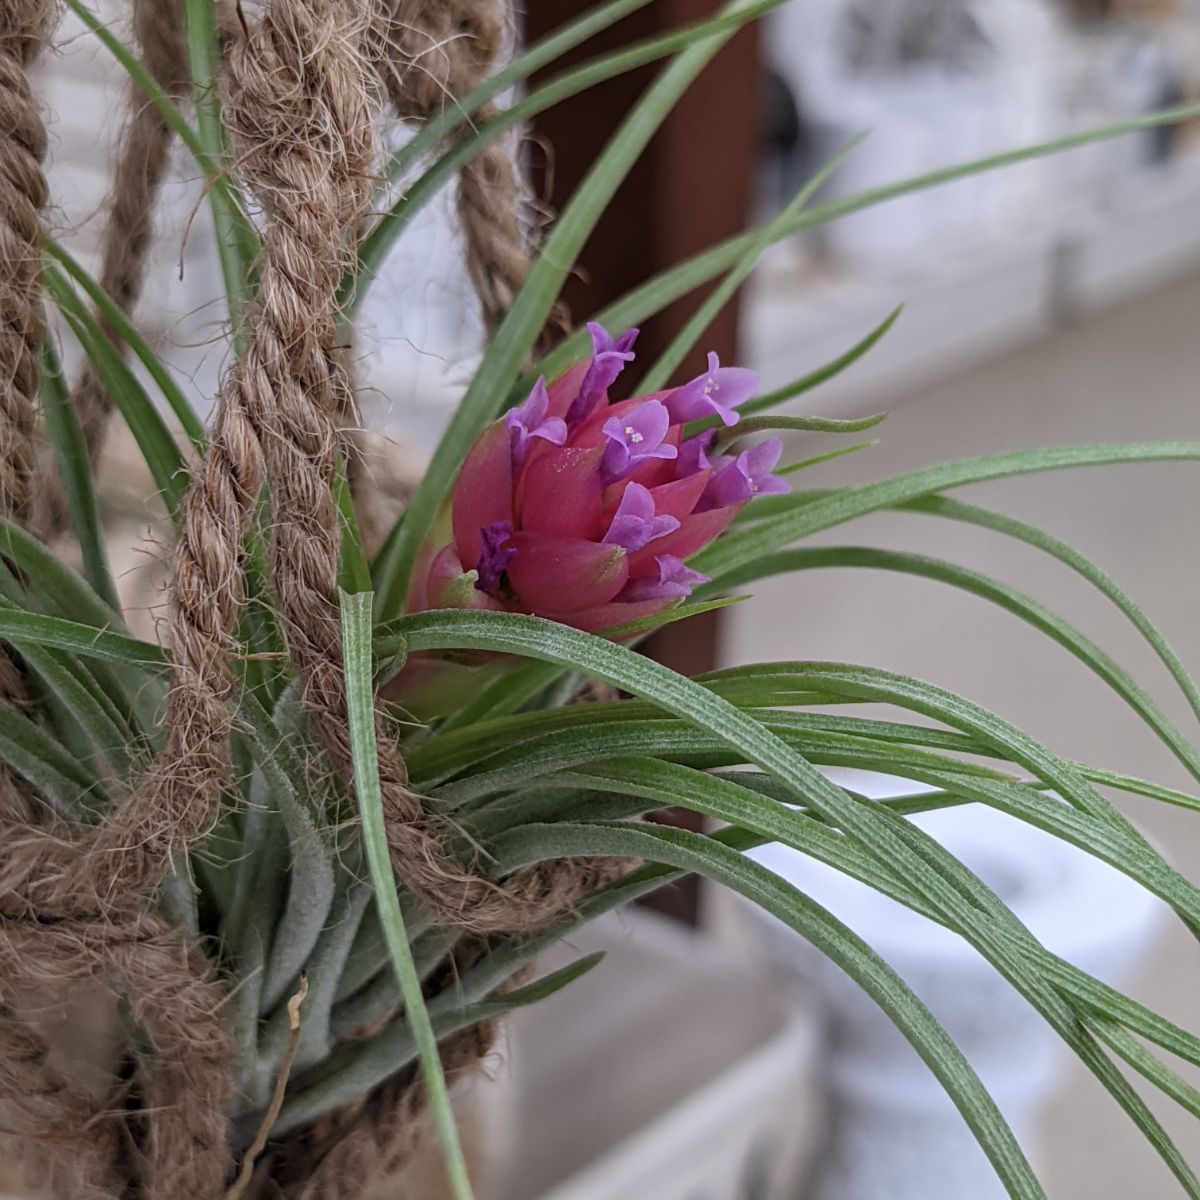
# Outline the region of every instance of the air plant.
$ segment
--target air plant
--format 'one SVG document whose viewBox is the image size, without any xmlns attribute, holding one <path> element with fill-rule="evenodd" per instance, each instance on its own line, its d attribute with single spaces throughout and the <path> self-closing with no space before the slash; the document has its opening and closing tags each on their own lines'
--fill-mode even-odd
<svg viewBox="0 0 1200 1200">
<path fill-rule="evenodd" d="M 186 3 L 195 117 L 81 2 L 66 0 L 122 64 L 207 177 L 238 358 L 207 430 L 122 306 L 52 241 L 41 273 L 59 320 L 135 437 L 179 532 L 172 640 L 161 646 L 129 635 L 107 564 L 85 438 L 50 335 L 40 354 L 41 401 L 83 573 L 66 566 L 15 511 L 3 527 L 0 626 L 20 675 L 0 707 L 0 754 L 27 810 L 5 809 L 0 878 L 16 881 L 0 909 L 1 1126 L 24 1135 L 31 1157 L 62 1196 L 327 1195 L 383 1168 L 393 1134 L 433 1122 L 456 1200 L 472 1194 L 445 1075 L 479 1060 L 492 1022 L 567 985 L 597 961 L 538 977 L 538 954 L 586 921 L 695 872 L 760 903 L 842 966 L 889 1014 L 951 1095 L 1013 1198 L 1043 1196 L 1022 1148 L 962 1054 L 894 970 L 834 916 L 742 853 L 776 839 L 852 875 L 965 938 L 1044 1016 L 1154 1146 L 1190 1197 L 1200 1182 L 1125 1074 L 1128 1069 L 1196 1115 L 1197 1093 L 1158 1052 L 1200 1065 L 1200 1038 L 1049 953 L 979 879 L 905 818 L 925 806 L 997 807 L 1104 859 L 1160 896 L 1190 928 L 1200 927 L 1200 898 L 1099 789 L 1197 808 L 1197 797 L 1065 759 L 965 698 L 870 666 L 809 661 L 738 666 L 689 679 L 636 652 L 644 633 L 728 603 L 763 576 L 848 562 L 922 574 L 999 604 L 1073 652 L 1200 779 L 1200 753 L 1133 678 L 1073 626 L 1006 584 L 949 562 L 798 543 L 870 513 L 898 508 L 1021 540 L 1075 570 L 1134 623 L 1200 718 L 1200 691 L 1150 619 L 1098 566 L 1040 529 L 944 494 L 977 482 L 1047 470 L 1200 458 L 1200 444 L 1099 445 L 988 456 L 831 491 L 788 490 L 777 431 L 853 432 L 872 423 L 773 414 L 864 356 L 895 322 L 895 313 L 838 359 L 785 389 L 759 396 L 751 373 L 719 364 L 674 390 L 668 378 L 765 246 L 848 212 L 948 180 L 1175 119 L 1178 111 L 1074 136 L 810 208 L 817 179 L 774 221 L 661 273 L 532 361 L 566 274 L 612 195 L 674 102 L 735 30 L 779 2 L 735 0 L 707 21 L 571 67 L 498 112 L 491 101 L 647 0 L 611 1 L 459 90 L 381 170 L 371 170 L 375 45 L 352 0 L 327 6 L 337 21 L 314 31 L 316 6 L 278 0 L 225 24 L 212 0 Z M 532 114 L 607 77 L 670 57 L 563 212 L 510 304 L 501 305 L 483 358 L 407 509 L 372 557 L 355 523 L 352 443 L 338 430 L 343 336 L 392 243 L 442 185 Z M 50 1071 L 22 987 L 47 977 L 76 986 L 98 982 L 119 1001 L 112 1084 L 89 1098 Z M 710 279 L 722 282 L 669 352 L 640 378 L 635 399 L 610 403 L 607 389 L 635 356 L 631 327 Z M 828 766 L 858 766 L 936 789 L 898 802 L 867 802 L 821 773 Z M 320 255 L 293 245 L 322 203 L 340 218 Z M 638 820 L 671 805 L 710 817 L 714 832 L 694 833 Z M 325 107 L 329 58 L 341 53 L 339 87 L 359 78 L 359 100 Z M 320 171 L 312 188 L 288 183 L 297 146 Z M 627 697 L 567 704 L 598 679 Z M 31 1108 L 17 1069 L 37 1070 L 45 1105 Z M 843 701 L 888 707 L 902 716 L 843 716 Z M 284 329 L 288 286 L 313 318 Z M 181 452 L 162 410 L 171 410 L 199 457 Z M 381 175 L 399 187 L 398 199 L 363 186 Z M 295 84 L 274 109 L 267 92 L 282 79 Z"/>
</svg>

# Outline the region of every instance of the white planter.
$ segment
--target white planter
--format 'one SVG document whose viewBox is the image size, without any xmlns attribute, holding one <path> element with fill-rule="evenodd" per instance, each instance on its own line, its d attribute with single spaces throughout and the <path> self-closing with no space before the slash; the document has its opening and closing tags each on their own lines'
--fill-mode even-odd
<svg viewBox="0 0 1200 1200">
<path fill-rule="evenodd" d="M 608 956 L 594 972 L 552 999 L 518 1015 L 511 1024 L 509 1061 L 516 1093 L 515 1150 L 506 1183 L 491 1200 L 631 1200 L 636 1197 L 670 1200 L 790 1200 L 802 1193 L 818 1121 L 819 1098 L 815 1090 L 817 1026 L 810 1013 L 782 1005 L 765 978 L 711 938 L 638 911 L 600 922 L 573 938 L 568 958 L 603 948 Z"/>
<path fill-rule="evenodd" d="M 1002 1200 L 1006 1194 L 967 1127 L 923 1062 L 882 1012 L 843 973 L 775 919 L 747 908 L 752 923 L 764 934 L 772 957 L 806 992 L 822 996 L 828 1028 L 829 1137 L 809 1200 Z M 1066 1050 L 1031 1006 L 960 938 L 868 888 L 783 846 L 767 846 L 753 853 L 760 862 L 797 885 L 862 936 L 901 974 L 953 1037 L 996 1100 L 1027 1151 L 1034 1150 L 1040 1108 L 1066 1060 Z M 978 805 L 920 816 L 916 822 L 974 870 L 1049 949 L 1104 981 L 1119 985 L 1153 944 L 1168 910 L 1139 886 L 1097 860 L 1025 824 Z M 854 772 L 852 787 L 876 796 L 895 792 L 895 783 Z"/>
</svg>

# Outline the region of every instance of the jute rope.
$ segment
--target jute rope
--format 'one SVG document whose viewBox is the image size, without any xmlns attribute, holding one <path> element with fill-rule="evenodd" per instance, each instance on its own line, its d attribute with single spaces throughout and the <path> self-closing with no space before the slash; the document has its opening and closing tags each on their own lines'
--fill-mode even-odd
<svg viewBox="0 0 1200 1200">
<path fill-rule="evenodd" d="M 508 0 L 443 0 L 435 5 L 413 0 L 385 0 L 382 25 L 376 30 L 373 49 L 387 96 L 396 114 L 406 120 L 428 120 L 481 83 L 504 49 L 511 12 Z M 466 263 L 487 327 L 492 330 L 501 322 L 528 273 L 534 248 L 527 218 L 532 206 L 509 144 L 502 140 L 493 142 L 465 163 L 459 178 L 458 212 L 466 246 Z M 542 336 L 547 347 L 570 327 L 564 308 L 555 309 Z M 497 109 L 488 103 L 473 117 L 474 124 L 482 124 L 496 115 Z"/>
<path fill-rule="evenodd" d="M 26 75 L 42 47 L 51 9 L 50 0 L 13 0 L 0 8 L 0 514 L 22 525 L 29 515 L 37 406 L 37 354 L 41 339 L 40 292 L 41 221 L 48 191 L 42 164 L 48 139 Z M 22 1157 L 34 1175 L 55 1186 L 78 1180 L 77 1157 L 57 1140 L 75 1129 L 93 1113 L 90 1100 L 50 1064 L 50 1046 L 20 1003 L 34 987 L 35 963 L 19 956 L 0 977 L 0 1126 L 22 1138 Z M 6 843 L 33 818 L 35 808 L 25 786 L 8 768 L 0 769 L 0 836 Z M 20 708 L 26 701 L 24 681 L 7 648 L 0 648 L 0 700 Z M 76 1189 L 77 1193 L 100 1200 L 105 1194 L 102 1170 L 96 1171 L 94 1190 Z M 0 940 L 0 954 L 9 941 Z"/>
<path fill-rule="evenodd" d="M 127 1191 L 115 1111 L 120 1097 L 92 1097 L 53 1070 L 45 1041 L 21 1006 L 31 991 L 49 985 L 66 988 L 82 980 L 116 981 L 153 1046 L 152 1061 L 141 1073 L 149 1115 L 140 1168 L 144 1195 L 218 1196 L 228 1170 L 224 1109 L 231 1051 L 219 1010 L 223 996 L 206 962 L 165 919 L 141 911 L 143 892 L 165 872 L 179 831 L 136 819 L 148 806 L 129 805 L 118 820 L 91 839 L 33 819 L 38 814 L 22 784 L 6 771 L 0 779 L 4 842 L 0 936 L 0 1031 L 5 1069 L 0 1078 L 0 1115 L 19 1134 L 33 1173 L 62 1197 L 116 1198 Z M 46 136 L 25 77 L 48 23 L 50 4 L 17 0 L 0 10 L 0 320 L 0 512 L 24 523 L 29 516 L 40 321 L 40 213 L 47 196 L 41 165 Z M 119 220 L 134 218 L 133 240 L 122 262 L 110 233 L 106 282 L 122 304 L 131 304 L 145 251 L 146 223 L 162 148 L 142 124 L 139 147 L 125 147 L 125 187 L 118 186 Z M 166 52 L 152 42 L 168 36 L 162 9 L 142 0 L 139 23 L 149 58 Z M 22 703 L 21 677 L 7 657 L 0 664 L 3 700 Z M 84 388 L 84 406 L 107 404 L 94 388 Z"/>
<path fill-rule="evenodd" d="M 100 285 L 122 311 L 128 314 L 140 298 L 147 259 L 153 241 L 155 204 L 167 169 L 174 134 L 158 108 L 148 100 L 136 83 L 130 82 L 128 103 L 130 112 L 116 157 L 108 215 L 101 252 Z M 187 93 L 188 77 L 183 31 L 182 0 L 133 0 L 133 30 L 145 69 L 170 97 L 177 100 Z M 73 399 L 93 463 L 99 455 L 113 402 L 90 362 L 76 387 Z M 101 315 L 100 323 L 106 334 L 114 335 L 110 325 Z"/>
<path fill-rule="evenodd" d="M 41 47 L 52 8 L 51 0 L 6 0 L 0 7 L 0 515 L 23 522 L 29 511 L 34 470 L 34 435 L 37 413 L 38 355 L 42 334 L 39 279 L 42 244 L 42 212 L 49 194 L 42 162 L 48 145 L 44 124 L 26 75 Z"/>
<path fill-rule="evenodd" d="M 398 112 L 434 112 L 428 70 L 415 71 L 410 50 L 403 81 L 421 95 L 413 102 L 381 64 L 398 28 L 427 40 L 454 19 L 437 100 L 475 83 L 500 50 L 504 20 L 491 0 L 430 6 L 406 0 L 270 0 L 258 24 L 234 43 L 226 65 L 226 108 L 243 182 L 264 211 L 259 291 L 243 352 L 219 394 L 207 452 L 181 505 L 170 616 L 173 680 L 166 719 L 167 746 L 148 774 L 95 830 L 33 827 L 18 780 L 0 775 L 0 816 L 6 824 L 0 871 L 0 981 L 113 980 L 151 1046 L 134 1079 L 141 1106 L 131 1159 L 114 1185 L 121 1095 L 88 1103 L 49 1071 L 46 1049 L 0 991 L 0 1035 L 21 1049 L 0 1085 L 0 1106 L 21 1086 L 43 1100 L 42 1129 L 77 1134 L 74 1158 L 46 1170 L 64 1194 L 100 1197 L 136 1189 L 146 1200 L 216 1200 L 232 1173 L 226 1109 L 233 1051 L 221 1011 L 225 993 L 203 954 L 150 908 L 165 876 L 214 825 L 229 777 L 234 681 L 230 660 L 242 604 L 243 549 L 267 478 L 272 509 L 270 562 L 289 652 L 302 681 L 311 722 L 343 779 L 353 781 L 336 591 L 339 532 L 331 491 L 346 416 L 354 407 L 334 300 L 371 199 L 380 78 Z M 442 920 L 477 935 L 530 931 L 570 910 L 620 869 L 602 861 L 557 863 L 498 885 L 462 862 L 455 831 L 439 823 L 410 789 L 392 731 L 380 712 L 378 742 L 390 849 L 399 876 Z M 4 351 L 13 357 L 13 385 L 0 408 L 0 449 L 7 451 L 0 477 L 0 506 L 14 514 L 27 512 L 29 483 L 15 431 L 33 429 L 9 393 L 32 403 L 36 387 L 38 222 L 41 130 L 23 75 L 37 41 L 33 31 L 0 44 L 0 102 L 23 116 L 0 150 L 18 165 L 0 177 L 0 224 L 25 233 L 27 272 L 12 269 L 0 281 L 11 293 Z M 304 1183 L 307 1200 L 348 1194 L 333 1180 L 377 1175 L 400 1151 L 422 1101 L 412 1080 L 393 1080 L 337 1121 Z M 464 222 L 484 310 L 497 321 L 526 269 L 514 167 L 497 159 L 463 186 Z M 118 169 L 104 281 L 121 305 L 132 305 L 139 287 L 153 202 L 166 151 L 165 133 L 151 118 L 134 117 Z M 178 9 L 138 0 L 143 55 L 165 87 L 177 84 Z M 103 427 L 108 401 L 85 380 L 77 398 L 94 441 Z M 445 1048 L 449 1066 L 477 1060 L 487 1048 L 483 1029 Z M 20 674 L 0 664 L 0 683 L 19 701 Z M 2 19 L 23 7 L 31 31 L 40 29 L 41 8 L 21 0 Z M 11 178 L 35 181 L 21 193 Z"/>
<path fill-rule="evenodd" d="M 173 134 L 166 120 L 135 83 L 130 83 L 129 99 L 131 115 L 124 130 L 115 165 L 109 212 L 102 249 L 99 283 L 121 310 L 128 314 L 140 298 L 147 258 L 153 240 L 155 203 L 168 166 Z M 169 96 L 177 100 L 187 92 L 188 78 L 183 31 L 182 0 L 133 0 L 133 29 L 144 67 Z M 90 363 L 72 397 L 93 462 L 98 454 L 113 402 Z M 113 334 L 110 325 L 101 320 L 105 333 Z"/>
</svg>

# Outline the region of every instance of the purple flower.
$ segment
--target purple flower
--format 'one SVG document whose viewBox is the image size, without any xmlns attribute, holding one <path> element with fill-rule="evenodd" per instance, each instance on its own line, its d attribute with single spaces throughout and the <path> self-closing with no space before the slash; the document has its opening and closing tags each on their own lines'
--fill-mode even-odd
<svg viewBox="0 0 1200 1200">
<path fill-rule="evenodd" d="M 656 516 L 654 499 L 649 490 L 640 484 L 631 481 L 626 488 L 617 511 L 603 540 L 605 544 L 620 546 L 631 553 L 641 549 L 653 540 L 674 532 L 680 527 L 680 521 L 673 516 Z"/>
<path fill-rule="evenodd" d="M 734 409 L 757 393 L 759 380 L 755 372 L 741 368 L 721 368 L 717 353 L 708 353 L 708 372 L 675 390 L 666 400 L 672 422 L 679 423 L 705 418 L 717 413 L 726 427 L 736 424 L 739 418 Z"/>
<path fill-rule="evenodd" d="M 657 400 L 649 400 L 628 411 L 624 416 L 611 418 L 602 425 L 602 432 L 609 440 L 602 462 L 602 479 L 605 487 L 626 477 L 645 459 L 676 459 L 679 450 L 673 445 L 663 444 L 670 425 L 670 418 L 665 406 Z"/>
<path fill-rule="evenodd" d="M 773 437 L 739 455 L 716 473 L 711 479 L 696 508 L 697 512 L 743 504 L 757 495 L 782 494 L 790 490 L 786 482 L 772 473 L 782 453 L 783 445 L 779 439 Z"/>
<path fill-rule="evenodd" d="M 516 547 L 512 545 L 513 525 L 507 521 L 499 521 L 485 527 L 481 530 L 481 554 L 477 568 L 478 578 L 475 585 L 478 590 L 490 593 L 498 587 L 502 576 L 515 558 L 517 553 Z"/>
<path fill-rule="evenodd" d="M 519 466 L 527 455 L 529 439 L 539 438 L 560 446 L 567 440 L 567 425 L 560 417 L 547 418 L 549 395 L 544 379 L 539 377 L 525 402 L 520 407 L 509 410 L 504 419 L 504 426 L 510 433 L 514 465 Z"/>
<path fill-rule="evenodd" d="M 566 420 L 567 427 L 574 428 L 586 421 L 601 398 L 622 372 L 625 366 L 635 358 L 632 348 L 639 334 L 638 328 L 629 329 L 614 339 L 600 324 L 592 322 L 587 325 L 593 344 L 593 357 L 578 394 L 568 410 Z"/>
<path fill-rule="evenodd" d="M 622 592 L 620 599 L 629 602 L 649 601 L 688 597 L 695 586 L 709 582 L 709 578 L 685 565 L 682 559 L 669 554 L 658 556 L 655 561 L 658 567 L 658 579 L 648 576 L 631 581 Z"/>
<path fill-rule="evenodd" d="M 680 443 L 676 471 L 676 479 L 688 478 L 708 468 L 712 465 L 706 453 L 711 447 L 716 436 L 716 430 L 708 430 Z"/>
</svg>

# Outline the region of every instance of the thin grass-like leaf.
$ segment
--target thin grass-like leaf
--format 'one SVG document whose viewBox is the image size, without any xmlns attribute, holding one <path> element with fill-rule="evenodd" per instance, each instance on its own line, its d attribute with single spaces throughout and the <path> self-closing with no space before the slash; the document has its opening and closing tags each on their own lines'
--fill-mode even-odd
<svg viewBox="0 0 1200 1200">
<path fill-rule="evenodd" d="M 227 183 L 231 161 L 217 84 L 222 54 L 215 0 L 186 0 L 184 6 L 188 63 L 191 72 L 199 140 L 204 149 L 205 162 L 211 165 L 210 181 L 219 178 Z M 209 186 L 209 198 L 218 253 L 235 341 L 240 338 L 245 314 L 252 292 L 252 278 L 259 247 L 257 236 L 231 186 Z"/>
<path fill-rule="evenodd" d="M 85 576 L 99 597 L 116 611 L 120 605 L 105 549 L 92 474 L 83 434 L 63 375 L 60 357 L 48 336 L 42 345 L 40 394 L 47 432 L 53 448 L 71 519 L 73 532 L 79 544 Z"/>
<path fill-rule="evenodd" d="M 159 672 L 168 668 L 168 657 L 162 647 L 115 632 L 41 614 L 5 607 L 0 609 L 0 637 L 17 645 L 46 646 L 75 653 L 86 657 Z"/>
<path fill-rule="evenodd" d="M 804 548 L 768 555 L 725 576 L 725 586 L 741 587 L 760 578 L 810 569 L 857 568 L 889 571 L 937 581 L 991 602 L 1009 612 L 1058 643 L 1092 671 L 1133 710 L 1199 783 L 1200 753 L 1136 680 L 1090 639 L 1047 608 L 1000 581 L 968 568 L 927 556 L 868 547 L 824 546 Z"/>
<path fill-rule="evenodd" d="M 360 247 L 358 273 L 343 284 L 342 300 L 351 318 L 357 312 L 395 243 L 418 214 L 472 157 L 488 144 L 542 112 L 605 81 L 694 46 L 703 37 L 738 26 L 780 4 L 784 0 L 745 0 L 736 8 L 731 4 L 723 15 L 659 35 L 573 68 L 545 83 L 481 125 L 471 136 L 464 138 L 450 148 L 412 184 L 382 217 Z"/>
<path fill-rule="evenodd" d="M 887 964 L 861 939 L 821 906 L 754 862 L 712 840 L 690 832 L 659 827 L 552 825 L 515 830 L 497 844 L 496 853 L 508 871 L 550 857 L 598 854 L 641 858 L 696 872 L 725 885 L 783 921 L 844 970 L 875 1001 L 912 1044 L 954 1102 L 987 1155 L 1011 1197 L 1040 1197 L 1044 1194 L 1005 1120 L 961 1053 L 927 1009 Z"/>
<path fill-rule="evenodd" d="M 237 241 L 252 263 L 257 254 L 257 236 L 241 204 L 222 158 L 211 154 L 205 138 L 192 127 L 172 100 L 135 55 L 81 0 L 65 0 L 66 5 L 87 27 L 139 89 L 159 111 L 167 124 L 180 139 L 206 176 L 208 187 L 215 198 L 212 203 L 237 224 Z"/>
<path fill-rule="evenodd" d="M 58 743 L 10 706 L 0 704 L 0 758 L 31 784 L 52 803 L 61 816 L 72 822 L 86 821 L 89 811 L 104 809 L 109 801 L 100 778 Z"/>
<path fill-rule="evenodd" d="M 696 568 L 713 577 L 717 588 L 721 576 L 809 535 L 870 513 L 938 492 L 990 480 L 1052 470 L 1126 462 L 1185 461 L 1200 459 L 1200 442 L 1153 442 L 1053 448 L 992 455 L 924 468 L 880 481 L 837 491 L 728 533 L 692 559 Z"/>
<path fill-rule="evenodd" d="M 276 1128 L 282 1133 L 311 1121 L 352 1100 L 419 1058 L 418 1041 L 408 1023 L 393 1022 L 386 1030 L 365 1042 L 331 1059 L 331 1075 L 316 1086 L 289 1099 L 282 1109 Z M 539 1003 L 565 988 L 602 963 L 604 954 L 594 952 L 523 987 L 485 999 L 469 1001 L 460 988 L 450 987 L 429 1002 L 428 1008 L 435 1036 L 441 1040 L 482 1022 L 496 1020 L 520 1008 Z"/>
<path fill-rule="evenodd" d="M 141 384 L 102 329 L 78 298 L 64 276 L 52 264 L 46 264 L 43 273 L 50 295 L 85 352 L 133 435 L 171 514 L 175 516 L 187 483 L 188 471 L 182 454 L 161 416 Z"/>
<path fill-rule="evenodd" d="M 472 1189 L 437 1048 L 437 1039 L 424 999 L 396 889 L 385 830 L 376 746 L 371 634 L 372 592 L 351 595 L 342 590 L 340 596 L 351 744 L 354 761 L 355 789 L 361 821 L 364 850 L 373 886 L 376 905 L 386 938 L 417 1051 L 435 1125 L 443 1146 L 446 1168 L 455 1200 L 472 1200 Z"/>
<path fill-rule="evenodd" d="M 841 355 L 806 375 L 780 388 L 747 401 L 739 410 L 745 417 L 775 408 L 833 379 L 851 367 L 873 349 L 891 329 L 901 315 L 903 308 L 898 306 L 876 327 Z"/>
<path fill-rule="evenodd" d="M 647 5 L 653 0 L 612 0 L 607 4 L 596 6 L 578 18 L 555 29 L 545 37 L 525 48 L 506 65 L 461 98 L 451 100 L 440 112 L 423 124 L 414 137 L 390 157 L 386 170 L 387 179 L 399 180 L 424 156 L 432 152 L 449 136 L 466 124 L 484 105 L 510 88 L 518 85 L 600 32 Z"/>
<path fill-rule="evenodd" d="M 171 372 L 154 352 L 131 320 L 72 255 L 58 242 L 47 238 L 45 249 L 78 287 L 82 288 L 103 319 L 113 328 L 120 339 L 133 353 L 152 379 L 185 433 L 199 452 L 203 451 L 205 440 L 204 427 Z"/>
<path fill-rule="evenodd" d="M 900 506 L 900 511 L 910 511 L 956 520 L 999 533 L 1030 545 L 1055 559 L 1086 580 L 1110 600 L 1130 621 L 1150 646 L 1176 682 L 1196 716 L 1200 720 L 1200 690 L 1180 657 L 1145 613 L 1110 575 L 1073 547 L 1034 526 L 1002 513 L 943 496 L 929 496 Z"/>
<path fill-rule="evenodd" d="M 640 381 L 638 390 L 648 394 L 662 390 L 720 312 L 731 300 L 757 264 L 764 251 L 778 239 L 780 229 L 787 227 L 808 204 L 814 195 L 840 167 L 865 138 L 866 134 L 859 134 L 808 180 L 796 195 L 773 220 L 763 227 L 750 242 L 717 287 L 707 296 Z"/>
</svg>

